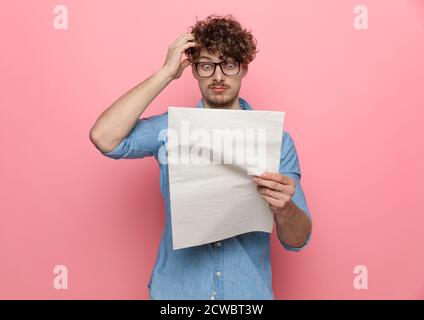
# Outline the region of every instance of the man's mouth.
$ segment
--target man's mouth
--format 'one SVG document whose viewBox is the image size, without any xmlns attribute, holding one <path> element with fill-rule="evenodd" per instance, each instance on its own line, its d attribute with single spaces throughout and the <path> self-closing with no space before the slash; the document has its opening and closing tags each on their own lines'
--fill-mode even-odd
<svg viewBox="0 0 424 320">
<path fill-rule="evenodd" d="M 213 91 L 217 93 L 225 91 L 227 88 L 228 90 L 228 87 L 222 86 L 213 86 L 211 87 L 212 91 Z"/>
</svg>

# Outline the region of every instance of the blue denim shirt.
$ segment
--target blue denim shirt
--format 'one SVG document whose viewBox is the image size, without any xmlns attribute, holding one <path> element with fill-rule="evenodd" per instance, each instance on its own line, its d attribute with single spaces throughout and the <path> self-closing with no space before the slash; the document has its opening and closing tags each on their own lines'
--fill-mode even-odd
<svg viewBox="0 0 424 320">
<path fill-rule="evenodd" d="M 151 299 L 170 299 L 211 300 L 232 299 L 236 300 L 249 299 L 274 299 L 272 284 L 272 273 L 270 259 L 270 234 L 265 232 L 250 232 L 216 242 L 183 249 L 173 250 L 172 245 L 172 237 L 168 165 L 157 161 L 160 168 L 160 188 L 166 207 L 166 222 L 155 264 L 148 285 Z M 168 112 L 161 114 L 139 119 L 129 135 L 112 151 L 103 154 L 108 157 L 115 159 L 132 159 L 153 156 L 158 160 L 159 148 L 167 142 L 162 139 L 158 139 L 159 132 L 168 126 Z M 299 161 L 293 140 L 287 131 L 282 130 L 283 139 L 279 172 L 296 180 L 296 187 L 295 194 L 292 198 L 293 202 L 311 218 L 300 182 L 301 176 Z M 290 246 L 279 240 L 283 248 L 292 251 L 298 251 L 310 241 L 310 233 L 303 246 L 296 248 Z M 240 105 L 243 110 L 253 110 L 246 100 L 239 98 Z M 197 108 L 204 108 L 202 99 L 197 104 Z"/>
</svg>

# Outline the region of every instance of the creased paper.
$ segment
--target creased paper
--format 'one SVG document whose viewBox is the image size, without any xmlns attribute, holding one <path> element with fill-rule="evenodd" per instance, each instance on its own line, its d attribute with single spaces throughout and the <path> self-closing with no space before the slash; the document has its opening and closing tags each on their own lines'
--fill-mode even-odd
<svg viewBox="0 0 424 320">
<path fill-rule="evenodd" d="M 257 186 L 251 179 L 251 175 L 259 175 L 263 172 L 279 172 L 284 119 L 285 112 L 248 110 L 227 110 L 170 106 L 168 110 L 167 155 L 169 173 L 173 250 L 210 243 L 252 231 L 272 232 L 273 222 L 273 215 L 269 209 L 268 204 L 257 191 Z"/>
</svg>

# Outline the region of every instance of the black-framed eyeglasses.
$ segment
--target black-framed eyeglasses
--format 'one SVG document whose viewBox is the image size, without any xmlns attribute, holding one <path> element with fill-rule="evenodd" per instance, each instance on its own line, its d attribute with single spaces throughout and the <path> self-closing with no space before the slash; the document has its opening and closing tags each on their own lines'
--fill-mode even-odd
<svg viewBox="0 0 424 320">
<path fill-rule="evenodd" d="M 238 74 L 240 70 L 240 62 L 235 60 L 225 60 L 218 63 L 214 62 L 200 62 L 194 63 L 195 68 L 198 75 L 203 78 L 207 78 L 212 76 L 215 72 L 217 64 L 218 65 L 219 65 L 223 74 L 224 74 L 228 76 L 234 76 Z"/>
</svg>

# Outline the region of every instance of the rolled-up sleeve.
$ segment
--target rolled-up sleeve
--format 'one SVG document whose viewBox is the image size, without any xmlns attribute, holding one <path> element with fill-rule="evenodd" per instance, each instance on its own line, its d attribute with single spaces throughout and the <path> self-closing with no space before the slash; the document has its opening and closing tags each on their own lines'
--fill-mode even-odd
<svg viewBox="0 0 424 320">
<path fill-rule="evenodd" d="M 304 193 L 301 184 L 301 173 L 300 164 L 296 149 L 294 142 L 292 138 L 288 132 L 284 131 L 281 152 L 280 173 L 294 179 L 296 183 L 294 197 L 293 195 L 292 200 L 298 208 L 305 212 L 308 217 L 312 222 L 312 217 L 310 212 L 308 208 Z M 308 244 L 310 240 L 311 236 L 311 231 L 307 237 L 303 245 L 299 247 L 293 247 L 288 245 L 279 239 L 284 248 L 290 251 L 298 252 Z"/>
<path fill-rule="evenodd" d="M 115 148 L 115 149 L 109 152 L 100 152 L 105 156 L 114 159 L 132 159 L 143 158 L 147 156 L 156 156 L 160 147 L 160 143 L 159 136 L 160 126 L 158 126 L 159 115 L 155 115 L 150 117 L 139 119 L 127 137 L 122 140 Z"/>
</svg>

